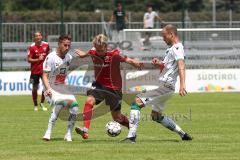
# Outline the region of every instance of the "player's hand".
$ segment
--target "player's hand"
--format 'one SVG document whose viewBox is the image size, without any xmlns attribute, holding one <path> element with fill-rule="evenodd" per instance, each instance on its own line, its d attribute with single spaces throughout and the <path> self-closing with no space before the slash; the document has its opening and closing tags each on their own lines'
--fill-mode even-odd
<svg viewBox="0 0 240 160">
<path fill-rule="evenodd" d="M 73 50 L 76 51 L 74 53 L 80 56 L 81 51 L 80 48 L 78 49 Z"/>
<path fill-rule="evenodd" d="M 74 50 L 76 51 L 74 53 L 78 55 L 80 58 L 83 58 L 89 55 L 83 51 L 79 48 Z"/>
<path fill-rule="evenodd" d="M 47 89 L 44 93 L 45 96 L 47 96 L 51 97 L 52 95 L 51 89 Z"/>
<path fill-rule="evenodd" d="M 186 88 L 185 87 L 181 87 L 180 85 L 179 94 L 179 95 L 183 97 L 184 96 L 187 94 Z"/>
<path fill-rule="evenodd" d="M 145 65 L 141 62 L 138 62 L 136 65 L 136 67 L 140 70 L 142 70 L 144 66 Z"/>
<path fill-rule="evenodd" d="M 42 55 L 40 55 L 39 58 L 40 62 L 42 60 L 44 60 L 44 56 Z"/>
<path fill-rule="evenodd" d="M 153 57 L 152 62 L 153 65 L 158 67 L 160 64 L 160 60 L 156 58 L 154 58 Z"/>
<path fill-rule="evenodd" d="M 134 59 L 133 62 L 133 64 L 137 69 L 142 70 L 142 69 L 144 66 L 144 64 L 138 60 L 136 59 Z"/>
</svg>

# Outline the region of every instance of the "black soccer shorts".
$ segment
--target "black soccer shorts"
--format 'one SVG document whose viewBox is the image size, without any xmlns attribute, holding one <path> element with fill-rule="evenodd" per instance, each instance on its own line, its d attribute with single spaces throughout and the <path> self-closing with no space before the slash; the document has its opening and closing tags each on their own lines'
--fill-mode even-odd
<svg viewBox="0 0 240 160">
<path fill-rule="evenodd" d="M 39 81 L 41 77 L 42 80 L 42 75 L 40 74 L 31 74 L 30 77 L 30 83 L 34 85 L 38 85 L 40 81 Z"/>
<path fill-rule="evenodd" d="M 111 111 L 119 111 L 121 110 L 122 92 L 117 90 L 114 90 L 107 88 L 96 82 L 93 82 L 92 87 L 92 89 L 88 90 L 87 93 L 88 97 L 90 95 L 94 97 L 96 100 L 96 104 L 98 104 L 105 100 L 106 105 L 109 105 Z"/>
</svg>

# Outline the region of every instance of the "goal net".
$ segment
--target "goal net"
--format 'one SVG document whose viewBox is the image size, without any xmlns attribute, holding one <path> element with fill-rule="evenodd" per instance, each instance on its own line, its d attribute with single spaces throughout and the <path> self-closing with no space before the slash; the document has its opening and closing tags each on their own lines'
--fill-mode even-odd
<svg viewBox="0 0 240 160">
<path fill-rule="evenodd" d="M 186 55 L 186 64 L 188 69 L 212 69 L 235 68 L 240 68 L 240 28 L 195 28 L 193 29 L 190 28 L 186 29 L 178 29 L 178 34 L 182 43 L 183 43 Z M 161 29 L 125 29 L 123 33 L 123 41 L 121 45 L 123 53 L 131 57 L 136 57 L 142 61 L 149 62 L 153 57 L 157 57 L 162 58 L 167 47 L 161 35 Z"/>
</svg>

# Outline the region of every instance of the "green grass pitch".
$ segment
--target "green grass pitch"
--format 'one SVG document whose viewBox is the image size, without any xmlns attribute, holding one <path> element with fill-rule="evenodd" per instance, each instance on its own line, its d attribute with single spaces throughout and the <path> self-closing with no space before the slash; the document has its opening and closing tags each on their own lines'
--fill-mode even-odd
<svg viewBox="0 0 240 160">
<path fill-rule="evenodd" d="M 194 140 L 190 142 L 184 142 L 180 140 L 179 136 L 171 132 L 164 128 L 159 124 L 152 122 L 149 116 L 150 108 L 144 108 L 142 111 L 142 117 L 138 132 L 137 144 L 122 144 L 118 143 L 121 139 L 125 138 L 128 130 L 124 128 L 119 136 L 114 138 L 108 136 L 105 132 L 105 124 L 112 119 L 109 113 L 92 121 L 89 140 L 83 140 L 74 131 L 73 136 L 73 142 L 65 142 L 63 139 L 66 129 L 66 123 L 62 120 L 58 120 L 53 131 L 52 141 L 46 142 L 41 139 L 46 129 L 50 111 L 46 112 L 41 111 L 35 112 L 33 110 L 31 96 L 0 96 L 0 160 L 83 160 L 128 160 L 132 159 L 141 160 L 202 160 L 227 160 L 240 159 L 240 106 L 239 93 L 200 93 L 196 94 L 190 94 L 183 98 L 176 95 L 167 103 L 167 107 L 165 113 L 175 119 L 180 126 L 194 137 Z M 129 114 L 129 107 L 123 103 L 123 113 Z M 85 97 L 80 97 L 78 100 L 80 104 L 80 110 L 82 110 L 83 101 Z M 77 122 L 77 126 L 83 123 Z"/>
</svg>

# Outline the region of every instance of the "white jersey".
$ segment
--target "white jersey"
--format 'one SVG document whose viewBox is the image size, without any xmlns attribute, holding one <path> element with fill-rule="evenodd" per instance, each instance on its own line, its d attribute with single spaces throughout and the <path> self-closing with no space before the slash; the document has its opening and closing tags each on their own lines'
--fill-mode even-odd
<svg viewBox="0 0 240 160">
<path fill-rule="evenodd" d="M 60 58 L 57 54 L 56 51 L 53 51 L 47 56 L 43 64 L 43 72 L 48 72 L 49 74 L 49 78 L 48 76 L 50 86 L 53 87 L 54 85 L 54 91 L 52 88 L 52 96 L 50 97 L 46 96 L 46 99 L 49 103 L 51 105 L 55 104 L 56 101 L 67 100 L 65 99 L 76 101 L 75 97 L 64 88 L 61 84 L 65 84 L 65 82 L 68 72 L 71 60 L 72 60 L 72 56 L 69 54 L 68 53 L 66 54 L 64 59 Z"/>
<path fill-rule="evenodd" d="M 49 82 L 51 86 L 51 83 L 58 84 L 64 84 L 70 64 L 71 60 L 72 60 L 72 56 L 68 53 L 66 54 L 64 59 L 60 58 L 57 54 L 56 51 L 53 51 L 47 56 L 43 64 L 43 71 L 49 73 Z"/>
<path fill-rule="evenodd" d="M 156 12 L 154 11 L 150 12 L 152 13 L 147 12 L 144 14 L 144 18 L 145 26 L 146 28 L 150 28 L 148 27 L 153 28 L 154 26 L 154 19 L 157 15 L 158 16 Z"/>
<path fill-rule="evenodd" d="M 161 81 L 171 85 L 174 87 L 177 80 L 178 74 L 179 76 L 177 61 L 180 59 L 184 59 L 185 54 L 184 52 L 184 48 L 182 44 L 183 43 L 178 43 L 173 45 L 166 50 L 165 55 L 163 62 L 164 63 L 164 67 L 161 71 L 159 79 Z"/>
</svg>

